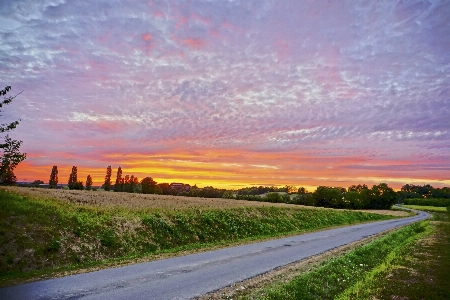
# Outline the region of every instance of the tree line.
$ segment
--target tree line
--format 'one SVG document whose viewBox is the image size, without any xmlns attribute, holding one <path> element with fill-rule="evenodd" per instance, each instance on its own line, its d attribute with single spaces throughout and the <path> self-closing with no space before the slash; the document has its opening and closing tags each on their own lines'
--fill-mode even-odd
<svg viewBox="0 0 450 300">
<path fill-rule="evenodd" d="M 348 188 L 324 186 L 318 186 L 314 192 L 309 192 L 303 187 L 297 188 L 293 186 L 276 187 L 272 186 L 257 186 L 247 187 L 237 190 L 218 189 L 211 186 L 200 188 L 186 184 L 177 183 L 176 185 L 165 183 L 158 183 L 149 176 L 139 180 L 135 175 L 123 175 L 122 167 L 118 167 L 115 180 L 112 179 L 112 169 L 109 165 L 106 170 L 106 174 L 101 188 L 106 191 L 134 193 L 154 194 L 211 198 L 219 198 L 265 202 L 294 204 L 310 206 L 355 209 L 389 209 L 394 203 L 402 203 L 406 199 L 418 198 L 423 199 L 436 197 L 443 198 L 450 198 L 450 187 L 434 188 L 429 185 L 420 186 L 405 184 L 400 191 L 396 192 L 384 182 L 370 187 L 364 184 L 353 185 Z M 78 180 L 77 167 L 73 166 L 67 185 L 67 189 L 92 190 L 92 178 L 89 174 L 86 179 L 86 186 Z M 57 166 L 53 166 L 50 176 L 49 188 L 56 188 L 58 184 L 58 171 Z"/>
</svg>

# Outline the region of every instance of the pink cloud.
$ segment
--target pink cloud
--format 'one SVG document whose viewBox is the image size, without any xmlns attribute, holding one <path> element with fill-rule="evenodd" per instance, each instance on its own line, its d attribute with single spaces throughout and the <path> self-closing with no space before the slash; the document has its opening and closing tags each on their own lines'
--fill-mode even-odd
<svg viewBox="0 0 450 300">
<path fill-rule="evenodd" d="M 151 41 L 152 39 L 153 38 L 151 34 L 147 33 L 142 35 L 142 39 L 147 42 Z"/>
<path fill-rule="evenodd" d="M 199 49 L 203 48 L 204 44 L 204 43 L 201 39 L 197 38 L 185 38 L 181 43 L 190 47 L 191 48 L 195 49 Z"/>
</svg>

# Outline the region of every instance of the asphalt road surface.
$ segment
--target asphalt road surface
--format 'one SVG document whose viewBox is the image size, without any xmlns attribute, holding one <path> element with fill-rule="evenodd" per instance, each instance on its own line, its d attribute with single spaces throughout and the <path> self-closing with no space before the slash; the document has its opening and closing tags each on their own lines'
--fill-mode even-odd
<svg viewBox="0 0 450 300">
<path fill-rule="evenodd" d="M 86 273 L 59 278 L 39 281 L 0 289 L 0 299 L 106 299 L 110 300 L 117 299 L 189 299 L 258 275 L 282 266 L 347 244 L 392 228 L 401 226 L 428 218 L 429 214 L 422 212 L 415 216 L 406 218 L 362 224 L 311 233 L 274 240 L 190 255 Z"/>
</svg>

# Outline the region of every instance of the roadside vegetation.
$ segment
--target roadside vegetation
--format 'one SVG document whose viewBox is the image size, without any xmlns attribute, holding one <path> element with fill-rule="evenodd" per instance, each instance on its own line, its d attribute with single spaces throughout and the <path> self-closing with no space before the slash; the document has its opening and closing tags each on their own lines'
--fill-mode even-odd
<svg viewBox="0 0 450 300">
<path fill-rule="evenodd" d="M 445 212 L 433 212 L 433 219 L 416 223 L 392 232 L 363 246 L 357 248 L 345 254 L 326 261 L 320 266 L 309 271 L 299 274 L 288 282 L 275 282 L 265 287 L 255 290 L 240 291 L 233 295 L 233 299 L 370 299 L 447 299 L 450 294 L 450 287 L 448 283 L 448 275 L 450 271 L 450 227 L 449 214 Z"/>
<path fill-rule="evenodd" d="M 413 205 L 401 205 L 404 207 L 412 209 L 425 211 L 430 212 L 447 212 L 449 208 L 445 207 L 425 206 Z"/>
<path fill-rule="evenodd" d="M 32 278 L 41 278 L 59 272 L 135 260 L 144 257 L 150 259 L 162 253 L 171 253 L 211 247 L 305 232 L 330 227 L 393 218 L 391 216 L 353 211 L 305 208 L 284 204 L 276 205 L 264 203 L 258 204 L 246 201 L 228 200 L 236 206 L 226 205 L 227 199 L 199 199 L 192 206 L 187 204 L 178 208 L 174 204 L 180 199 L 166 199 L 167 205 L 159 207 L 151 204 L 154 200 L 146 195 L 136 195 L 128 201 L 125 197 L 111 206 L 96 202 L 94 195 L 123 195 L 119 193 L 77 191 L 57 191 L 68 195 L 63 200 L 32 195 L 33 188 L 0 188 L 0 284 L 6 285 Z M 215 206 L 211 204 L 211 200 L 216 200 Z M 143 202 L 136 206 L 129 204 Z M 181 197 L 185 204 L 188 199 Z"/>
</svg>

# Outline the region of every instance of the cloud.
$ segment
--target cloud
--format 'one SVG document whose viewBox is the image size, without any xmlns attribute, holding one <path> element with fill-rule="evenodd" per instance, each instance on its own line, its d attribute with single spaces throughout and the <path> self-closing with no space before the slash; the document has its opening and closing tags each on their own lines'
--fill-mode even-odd
<svg viewBox="0 0 450 300">
<path fill-rule="evenodd" d="M 404 176 L 403 172 L 419 177 L 431 170 L 420 167 L 417 175 L 410 169 L 382 168 L 390 160 L 408 160 L 402 165 L 423 166 L 448 162 L 450 97 L 449 6 L 446 1 L 360 2 L 347 5 L 343 2 L 235 1 L 198 1 L 183 4 L 172 1 L 157 1 L 127 4 L 105 1 L 92 3 L 56 1 L 2 3 L 0 18 L 14 25 L 0 28 L 1 81 L 13 86 L 14 91 L 24 91 L 6 111 L 8 118 L 22 118 L 22 122 L 15 132 L 30 153 L 44 153 L 46 147 L 59 149 L 56 153 L 70 161 L 91 151 L 104 164 L 110 152 L 142 154 L 166 151 L 176 154 L 180 148 L 197 155 L 210 151 L 231 151 L 237 155 L 216 161 L 225 169 L 234 164 L 250 167 L 253 172 L 267 175 L 261 166 L 277 166 L 281 177 L 284 170 L 292 172 L 291 178 L 311 178 L 303 173 L 297 174 L 290 163 L 277 163 L 287 155 L 307 170 L 322 170 L 323 174 L 315 173 L 318 178 L 336 178 L 349 171 L 367 175 L 364 163 L 374 165 L 376 171 Z M 353 168 L 345 168 L 339 161 L 356 160 Z M 276 182 L 265 177 L 258 182 Z M 98 165 L 93 157 L 88 164 Z M 29 160 L 37 162 L 39 155 Z"/>
</svg>

